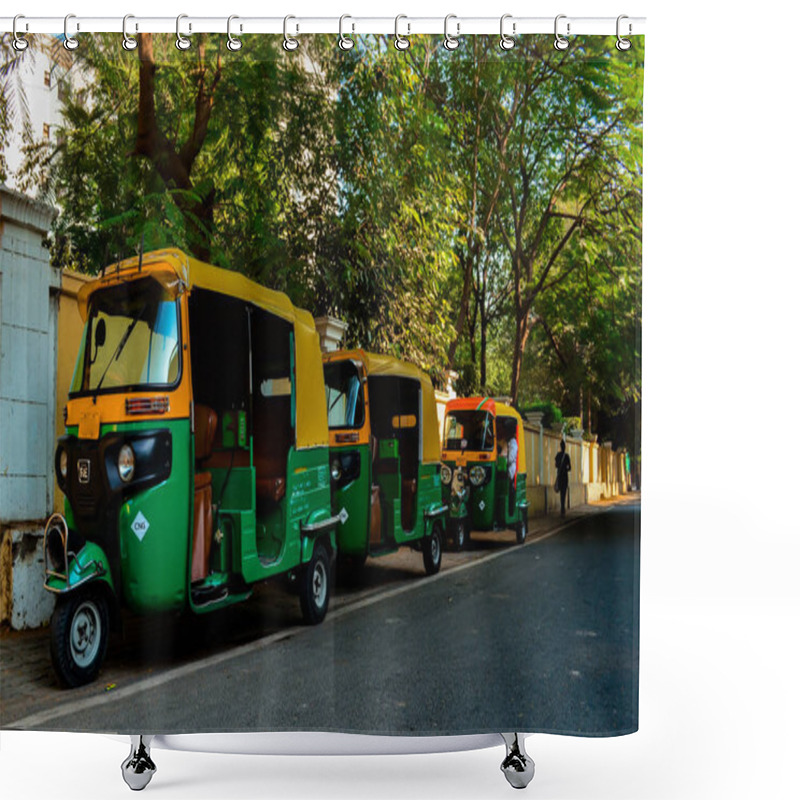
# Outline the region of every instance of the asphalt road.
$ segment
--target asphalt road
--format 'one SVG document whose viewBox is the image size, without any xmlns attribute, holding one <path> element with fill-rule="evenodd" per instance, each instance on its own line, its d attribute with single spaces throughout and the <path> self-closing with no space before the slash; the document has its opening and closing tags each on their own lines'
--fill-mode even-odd
<svg viewBox="0 0 800 800">
<path fill-rule="evenodd" d="M 638 591 L 640 523 L 639 506 L 627 506 L 579 519 L 548 539 L 506 549 L 384 597 L 353 604 L 316 627 L 301 629 L 194 664 L 160 683 L 59 717 L 41 728 L 119 732 L 192 732 L 230 730 L 334 730 L 342 732 L 433 734 L 510 730 L 608 735 L 632 732 L 638 725 Z"/>
</svg>

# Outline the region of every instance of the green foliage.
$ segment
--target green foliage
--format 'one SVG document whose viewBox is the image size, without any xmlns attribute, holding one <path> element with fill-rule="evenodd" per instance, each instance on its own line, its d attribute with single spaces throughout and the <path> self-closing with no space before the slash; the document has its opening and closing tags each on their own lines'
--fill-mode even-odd
<svg viewBox="0 0 800 800">
<path fill-rule="evenodd" d="M 553 424 L 561 423 L 564 419 L 561 411 L 556 405 L 549 401 L 543 401 L 539 400 L 520 407 L 523 414 L 534 412 L 543 413 L 542 423 L 546 428 Z"/>
<path fill-rule="evenodd" d="M 142 145 L 139 56 L 120 49 L 117 35 L 83 38 L 58 139 L 30 148 L 25 179 L 61 207 L 53 244 L 53 263 L 93 271 L 137 249 L 176 245 L 288 293 L 297 305 L 341 317 L 348 323 L 347 344 L 393 354 L 417 363 L 441 383 L 446 368 L 457 369 L 461 394 L 511 395 L 520 402 L 544 397 L 551 418 L 562 419 L 558 406 L 585 421 L 628 419 L 640 399 L 641 259 L 641 109 L 643 46 L 639 40 L 625 55 L 615 51 L 613 37 L 576 39 L 564 53 L 553 50 L 551 37 L 520 36 L 514 50 L 501 54 L 490 37 L 467 37 L 455 52 L 443 50 L 439 37 L 416 36 L 410 49 L 400 54 L 386 38 L 360 37 L 350 52 L 339 51 L 332 36 L 304 37 L 300 53 L 283 53 L 279 37 L 253 36 L 238 54 L 227 53 L 223 37 L 195 35 L 191 52 L 177 53 L 172 36 L 153 36 L 156 120 L 168 147 L 181 155 L 196 132 L 198 99 L 213 97 L 208 125 L 186 181 L 174 181 Z M 80 76 L 92 76 L 82 89 Z"/>
</svg>

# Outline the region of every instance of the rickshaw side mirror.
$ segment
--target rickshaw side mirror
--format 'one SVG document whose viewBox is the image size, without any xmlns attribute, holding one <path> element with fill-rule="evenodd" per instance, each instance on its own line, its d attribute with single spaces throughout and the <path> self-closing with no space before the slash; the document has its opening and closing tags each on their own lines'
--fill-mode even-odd
<svg viewBox="0 0 800 800">
<path fill-rule="evenodd" d="M 93 357 L 90 351 L 90 363 L 92 364 L 96 361 L 98 350 L 104 345 L 106 338 L 106 324 L 104 319 L 99 319 L 96 324 L 94 331 L 94 352 Z"/>
<path fill-rule="evenodd" d="M 96 349 L 104 345 L 106 338 L 106 324 L 104 319 L 100 319 L 97 323 L 95 329 L 94 343 Z"/>
</svg>

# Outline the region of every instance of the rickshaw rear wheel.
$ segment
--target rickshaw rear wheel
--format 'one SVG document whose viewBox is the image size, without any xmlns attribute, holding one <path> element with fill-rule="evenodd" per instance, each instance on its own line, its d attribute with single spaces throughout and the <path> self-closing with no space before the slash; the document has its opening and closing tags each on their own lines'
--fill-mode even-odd
<svg viewBox="0 0 800 800">
<path fill-rule="evenodd" d="M 525 512 L 523 511 L 519 522 L 516 528 L 516 538 L 517 544 L 523 544 L 527 537 L 527 517 Z"/>
<path fill-rule="evenodd" d="M 423 539 L 422 544 L 423 562 L 427 576 L 435 574 L 439 571 L 441 565 L 443 536 L 441 522 L 435 521 L 431 534 Z"/>
<path fill-rule="evenodd" d="M 305 622 L 312 625 L 321 623 L 325 618 L 329 604 L 331 583 L 330 558 L 325 547 L 317 543 L 311 559 L 301 572 L 298 581 L 299 597 L 302 614 Z"/>
<path fill-rule="evenodd" d="M 55 673 L 60 685 L 69 688 L 75 688 L 90 683 L 96 679 L 107 651 L 110 614 L 108 600 L 104 592 L 97 586 L 59 596 L 51 621 L 50 653 Z"/>
</svg>

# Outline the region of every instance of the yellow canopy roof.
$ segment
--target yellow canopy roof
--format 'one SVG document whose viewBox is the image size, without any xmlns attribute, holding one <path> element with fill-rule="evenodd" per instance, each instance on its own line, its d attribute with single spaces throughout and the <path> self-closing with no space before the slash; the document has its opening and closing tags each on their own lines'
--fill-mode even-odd
<svg viewBox="0 0 800 800">
<path fill-rule="evenodd" d="M 140 263 L 138 256 L 107 266 L 102 277 L 83 286 L 77 295 L 82 318 L 86 318 L 88 301 L 91 295 L 100 288 L 122 282 L 135 280 L 146 275 L 159 281 L 165 289 L 177 297 L 180 292 L 198 287 L 230 296 L 253 304 L 293 324 L 295 337 L 296 405 L 296 442 L 298 448 L 328 445 L 327 414 L 319 339 L 312 316 L 308 311 L 294 307 L 287 295 L 257 284 L 240 273 L 210 265 L 193 258 L 176 248 L 172 248 L 144 253 Z"/>
</svg>

